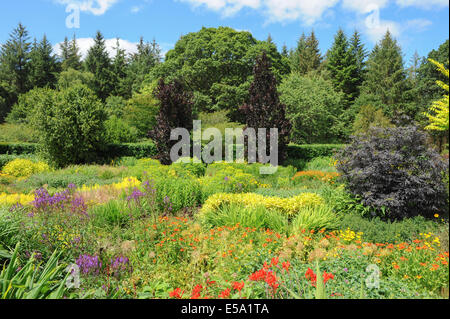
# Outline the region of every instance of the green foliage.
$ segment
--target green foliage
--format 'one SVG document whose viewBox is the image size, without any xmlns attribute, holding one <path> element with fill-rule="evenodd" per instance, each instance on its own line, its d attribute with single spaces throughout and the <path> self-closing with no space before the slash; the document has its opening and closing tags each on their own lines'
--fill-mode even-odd
<svg viewBox="0 0 450 319">
<path fill-rule="evenodd" d="M 233 227 L 238 224 L 242 227 L 246 227 L 260 229 L 269 229 L 278 233 L 286 233 L 288 226 L 288 219 L 286 215 L 272 210 L 268 210 L 262 206 L 247 207 L 234 204 L 222 207 L 214 211 L 208 211 L 207 213 L 202 215 L 201 221 L 203 225 L 209 228 L 228 226 L 226 227 Z"/>
<path fill-rule="evenodd" d="M 291 141 L 298 144 L 309 143 L 329 143 L 337 142 L 348 135 L 346 131 L 346 123 L 340 120 L 344 116 L 343 101 L 343 94 L 334 90 L 332 83 L 319 76 L 301 76 L 295 72 L 284 79 L 279 88 L 281 95 L 281 102 L 287 105 L 286 115 L 292 124 L 292 130 Z"/>
<path fill-rule="evenodd" d="M 35 39 L 30 52 L 29 75 L 30 87 L 36 88 L 37 87 L 43 88 L 44 87 L 55 87 L 57 79 L 57 73 L 59 70 L 59 64 L 56 56 L 53 52 L 52 46 L 45 34 L 41 40 L 38 44 Z"/>
<path fill-rule="evenodd" d="M 314 31 L 307 37 L 303 33 L 298 42 L 296 48 L 291 55 L 291 68 L 293 72 L 303 75 L 315 70 L 318 70 L 321 65 L 323 58 L 321 55 L 319 47 L 319 42 L 315 35 Z"/>
<path fill-rule="evenodd" d="M 13 124 L 5 123 L 0 125 L 0 143 L 36 143 L 38 140 L 38 135 L 36 131 L 31 127 L 27 125 L 21 124 Z M 0 149 L 2 149 L 2 146 L 0 146 Z M 0 155 L 2 152 L 0 150 Z"/>
<path fill-rule="evenodd" d="M 203 28 L 198 32 L 186 34 L 176 43 L 175 47 L 166 54 L 165 62 L 155 67 L 151 72 L 150 81 L 167 76 L 169 81 L 174 78 L 183 79 L 194 93 L 195 100 L 193 110 L 195 114 L 200 111 L 223 110 L 236 111 L 237 107 L 243 103 L 248 94 L 248 89 L 255 59 L 264 49 L 269 55 L 275 75 L 279 81 L 282 74 L 286 74 L 289 70 L 274 44 L 270 44 L 265 41 L 258 41 L 248 32 L 239 32 L 227 27 Z"/>
<path fill-rule="evenodd" d="M 382 109 L 377 109 L 376 107 L 369 105 L 365 105 L 367 106 L 362 106 L 359 112 L 356 117 L 355 121 L 353 125 L 353 129 L 355 134 L 367 134 L 371 127 L 380 127 L 385 128 L 393 126 L 389 119 L 384 115 Z"/>
<path fill-rule="evenodd" d="M 110 96 L 106 99 L 105 104 L 105 109 L 108 115 L 108 117 L 115 116 L 119 118 L 123 117 L 125 113 L 124 111 L 127 104 L 127 101 L 123 98 L 119 96 Z"/>
<path fill-rule="evenodd" d="M 408 113 L 410 111 L 405 108 L 405 103 L 404 94 L 407 88 L 406 81 L 406 76 L 403 63 L 402 51 L 397 42 L 388 31 L 380 42 L 376 44 L 369 57 L 367 64 L 366 80 L 362 88 L 364 94 L 374 94 L 382 103 L 384 112 L 388 117 L 393 118 L 401 112 L 414 118 L 414 114 Z"/>
<path fill-rule="evenodd" d="M 130 125 L 135 127 L 138 130 L 140 138 L 147 137 L 149 131 L 150 131 L 156 126 L 156 117 L 159 112 L 159 102 L 153 93 L 157 83 L 153 81 L 151 84 L 144 87 L 138 93 L 134 93 L 131 99 L 128 100 L 126 106 L 123 111 L 123 117 Z"/>
<path fill-rule="evenodd" d="M 193 176 L 198 177 L 204 176 L 206 171 L 206 165 L 198 159 L 196 158 L 180 158 L 179 160 L 171 165 L 178 173 L 183 172 L 190 174 Z"/>
<path fill-rule="evenodd" d="M 126 201 L 116 200 L 112 200 L 103 205 L 96 206 L 88 213 L 92 214 L 93 218 L 92 225 L 99 227 L 106 227 L 104 226 L 113 227 L 117 227 L 122 228 L 128 226 L 131 220 L 131 214 L 127 211 L 131 208 L 128 206 Z"/>
<path fill-rule="evenodd" d="M 53 95 L 54 91 L 48 88 L 36 88 L 31 90 L 26 93 L 19 95 L 17 103 L 12 106 L 11 112 L 7 115 L 7 120 L 9 123 L 28 124 L 32 121 L 32 117 L 35 112 L 36 105 L 43 103 L 48 103 L 48 98 Z"/>
<path fill-rule="evenodd" d="M 62 254 L 55 251 L 48 260 L 45 265 L 37 264 L 35 256 L 30 257 L 26 264 L 22 266 L 18 272 L 17 270 L 20 265 L 18 255 L 19 244 L 18 244 L 7 267 L 4 267 L 0 274 L 1 289 L 0 293 L 1 299 L 61 299 L 67 291 L 66 281 L 70 273 L 65 274 L 65 264 L 58 264 L 58 260 Z"/>
<path fill-rule="evenodd" d="M 70 68 L 61 72 L 58 79 L 57 86 L 58 89 L 61 90 L 67 89 L 73 86 L 81 85 L 85 85 L 91 89 L 95 87 L 94 79 L 94 75 L 90 72 L 77 70 L 72 68 Z"/>
<path fill-rule="evenodd" d="M 313 171 L 332 172 L 336 172 L 336 168 L 335 168 L 334 164 L 336 160 L 332 157 L 327 156 L 329 157 L 321 156 L 323 157 L 319 157 L 315 158 L 307 163 L 304 169 L 306 171 Z"/>
<path fill-rule="evenodd" d="M 104 149 L 106 144 L 106 132 L 104 124 L 106 116 L 103 106 L 91 90 L 84 86 L 75 86 L 60 92 L 55 92 L 54 97 L 48 97 L 51 101 L 49 105 L 41 103 L 36 106 L 36 118 L 33 124 L 36 129 L 40 132 L 40 148 L 44 156 L 53 164 L 60 167 L 72 164 L 85 163 L 95 161 L 98 157 L 98 151 Z"/>
<path fill-rule="evenodd" d="M 333 156 L 336 152 L 344 148 L 346 146 L 343 144 L 318 144 L 300 145 L 290 144 L 288 147 L 288 157 L 292 159 L 299 159 L 303 160 L 307 162 L 312 160 L 318 157 L 329 157 Z"/>
<path fill-rule="evenodd" d="M 301 209 L 293 220 L 291 226 L 291 233 L 296 234 L 300 234 L 302 230 L 313 230 L 317 231 L 322 229 L 331 230 L 337 229 L 339 225 L 339 219 L 337 215 L 333 212 L 332 208 L 326 205 L 320 205 L 316 207 L 307 207 Z"/>
<path fill-rule="evenodd" d="M 446 82 L 441 81 L 437 81 L 437 85 L 443 89 L 448 93 L 439 100 L 434 102 L 430 108 L 430 110 L 433 114 L 428 113 L 424 114 L 429 118 L 430 124 L 424 129 L 439 131 L 449 131 L 449 94 L 448 96 L 449 89 L 448 78 L 449 80 L 449 70 L 442 64 L 434 60 L 430 59 L 430 62 L 434 64 L 441 73 L 447 78 Z"/>
<path fill-rule="evenodd" d="M 411 242 L 411 238 L 420 238 L 419 233 L 433 233 L 437 234 L 445 229 L 445 225 L 437 223 L 431 220 L 428 220 L 421 216 L 405 219 L 401 221 L 395 221 L 383 220 L 378 217 L 367 218 L 351 212 L 346 213 L 348 214 L 343 214 L 340 223 L 340 229 L 350 229 L 356 232 L 362 232 L 364 235 L 364 239 L 369 242 L 382 243 L 407 242 Z"/>
<path fill-rule="evenodd" d="M 109 143 L 117 144 L 124 143 L 134 143 L 138 141 L 139 132 L 134 126 L 130 126 L 127 122 L 122 119 L 117 117 L 118 116 L 113 115 L 105 122 L 106 134 L 106 138 Z"/>
</svg>

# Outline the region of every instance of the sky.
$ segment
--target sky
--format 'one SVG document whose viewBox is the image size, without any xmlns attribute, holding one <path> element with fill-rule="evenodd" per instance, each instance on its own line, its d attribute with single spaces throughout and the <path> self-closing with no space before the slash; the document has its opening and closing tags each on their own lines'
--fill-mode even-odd
<svg viewBox="0 0 450 319">
<path fill-rule="evenodd" d="M 44 33 L 57 50 L 65 36 L 71 37 L 75 34 L 84 55 L 92 44 L 92 38 L 99 29 L 107 40 L 107 45 L 111 53 L 119 36 L 121 47 L 131 53 L 136 50 L 136 44 L 142 35 L 147 42 L 155 39 L 164 53 L 173 48 L 180 36 L 207 27 L 226 26 L 251 32 L 256 39 L 265 40 L 270 34 L 280 50 L 285 43 L 289 49 L 294 47 L 303 32 L 309 34 L 313 29 L 320 42 L 320 48 L 324 55 L 330 47 L 336 32 L 340 27 L 350 36 L 356 28 L 362 35 L 366 48 L 370 50 L 388 29 L 395 36 L 402 48 L 406 66 L 416 50 L 421 57 L 426 55 L 449 38 L 449 0 L 13 0 L 0 0 L 0 43 L 4 43 L 19 22 L 26 26 L 32 38 L 41 39 Z"/>
</svg>

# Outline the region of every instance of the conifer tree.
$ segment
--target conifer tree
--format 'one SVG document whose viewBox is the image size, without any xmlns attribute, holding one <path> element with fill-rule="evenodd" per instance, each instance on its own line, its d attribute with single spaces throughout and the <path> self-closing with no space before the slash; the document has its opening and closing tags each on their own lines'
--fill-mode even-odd
<svg viewBox="0 0 450 319">
<path fill-rule="evenodd" d="M 278 128 L 278 146 L 279 162 L 282 163 L 286 158 L 291 126 L 290 122 L 286 118 L 286 106 L 280 102 L 277 86 L 276 79 L 271 70 L 271 63 L 265 52 L 255 60 L 256 61 L 253 72 L 254 79 L 250 86 L 248 103 L 244 104 L 240 109 L 245 116 L 246 120 L 246 128 L 253 128 L 256 132 L 260 128 L 267 128 L 266 146 L 269 147 L 270 143 L 270 128 Z"/>
<path fill-rule="evenodd" d="M 155 66 L 161 62 L 161 51 L 159 46 L 154 39 L 152 42 L 153 43 L 145 42 L 142 36 L 137 47 L 137 53 L 133 54 L 131 58 L 129 70 L 129 82 L 130 90 L 136 93 L 140 89 L 143 82 L 145 78 Z"/>
<path fill-rule="evenodd" d="M 310 35 L 311 36 L 306 37 L 304 32 L 298 41 L 297 47 L 292 56 L 291 65 L 292 70 L 301 74 L 305 74 L 311 71 L 319 69 L 323 59 L 320 52 L 318 39 L 317 39 L 313 30 Z"/>
<path fill-rule="evenodd" d="M 29 78 L 31 87 L 38 87 L 42 88 L 48 86 L 52 88 L 56 85 L 57 77 L 57 73 L 59 70 L 59 66 L 56 57 L 53 53 L 53 49 L 51 43 L 47 39 L 46 35 L 44 35 L 41 41 L 38 43 L 34 41 L 32 49 L 30 53 L 30 73 Z"/>
<path fill-rule="evenodd" d="M 405 109 L 404 98 L 404 94 L 407 88 L 406 81 L 406 76 L 403 63 L 402 51 L 398 44 L 388 30 L 384 37 L 380 42 L 376 44 L 367 61 L 367 71 L 363 89 L 365 93 L 375 95 L 380 101 L 384 107 L 385 114 L 391 118 L 398 115 L 407 113 Z"/>
<path fill-rule="evenodd" d="M 95 42 L 93 46 L 89 49 L 85 62 L 86 69 L 94 75 L 94 86 L 95 92 L 99 98 L 103 101 L 110 95 L 114 88 L 112 67 L 111 64 L 111 60 L 106 49 L 105 41 L 103 36 L 100 31 L 98 31 L 95 38 Z"/>
<path fill-rule="evenodd" d="M 342 29 L 339 29 L 335 37 L 333 45 L 327 54 L 327 68 L 330 72 L 331 80 L 334 86 L 337 91 L 342 91 L 345 95 L 347 102 L 353 101 L 356 97 L 358 93 L 358 68 L 356 58 L 354 54 L 352 54 L 352 50 L 345 34 Z"/>
<path fill-rule="evenodd" d="M 112 63 L 112 67 L 114 78 L 114 89 L 112 94 L 116 96 L 120 96 L 128 99 L 131 97 L 131 93 L 127 86 L 127 85 L 128 63 L 125 50 L 120 48 L 120 44 L 119 39 L 117 39 L 115 48 L 116 52 Z"/>
</svg>

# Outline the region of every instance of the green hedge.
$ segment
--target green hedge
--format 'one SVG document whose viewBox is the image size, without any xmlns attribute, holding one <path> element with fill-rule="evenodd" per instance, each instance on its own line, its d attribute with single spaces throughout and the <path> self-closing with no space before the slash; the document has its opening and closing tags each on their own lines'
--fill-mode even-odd
<svg viewBox="0 0 450 319">
<path fill-rule="evenodd" d="M 98 157 L 106 160 L 123 157 L 133 157 L 137 158 L 152 157 L 157 156 L 157 150 L 155 144 L 152 142 L 146 142 L 144 143 L 137 143 L 115 144 L 108 145 L 105 151 L 98 155 L 100 156 Z M 288 147 L 288 159 L 294 159 L 308 161 L 318 157 L 331 156 L 338 150 L 339 150 L 346 146 L 342 144 L 322 144 L 300 145 L 290 144 Z M 36 153 L 38 144 L 24 143 L 0 143 L 0 154 L 20 155 L 23 154 L 32 154 Z"/>
<path fill-rule="evenodd" d="M 108 145 L 106 149 L 102 152 L 98 154 L 98 158 L 106 160 L 122 157 L 134 157 L 138 158 L 151 157 L 155 156 L 157 152 L 155 144 L 151 142 L 146 142 L 144 143 L 137 143 L 115 144 Z M 0 154 L 13 155 L 18 155 L 33 154 L 37 153 L 38 148 L 38 144 L 22 143 L 0 143 Z"/>
<path fill-rule="evenodd" d="M 290 144 L 288 147 L 288 159 L 297 159 L 307 161 L 311 160 L 318 157 L 324 157 L 333 156 L 336 151 L 343 149 L 347 145 L 343 144 L 318 144 L 302 145 Z"/>
<path fill-rule="evenodd" d="M 25 154 L 32 154 L 36 153 L 38 144 L 28 143 L 0 143 L 0 154 L 18 155 Z"/>
</svg>

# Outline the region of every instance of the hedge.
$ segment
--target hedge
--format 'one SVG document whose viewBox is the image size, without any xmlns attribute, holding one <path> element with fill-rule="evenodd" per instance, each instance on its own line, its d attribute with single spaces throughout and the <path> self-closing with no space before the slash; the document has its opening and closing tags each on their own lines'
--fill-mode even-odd
<svg viewBox="0 0 450 319">
<path fill-rule="evenodd" d="M 343 144 L 315 144 L 303 145 L 289 144 L 288 149 L 288 159 L 298 159 L 306 161 L 309 161 L 315 158 L 320 157 L 326 157 L 333 156 L 336 151 L 343 149 L 347 145 Z"/>
<path fill-rule="evenodd" d="M 98 157 L 107 160 L 123 157 L 133 157 L 137 158 L 152 157 L 157 156 L 157 150 L 155 144 L 152 142 L 146 142 L 142 143 L 137 143 L 115 144 L 108 145 L 105 151 L 101 153 Z M 336 151 L 345 147 L 345 144 L 322 144 L 300 145 L 290 144 L 288 147 L 288 158 L 309 161 L 317 157 L 332 156 Z M 0 143 L 0 154 L 20 155 L 27 154 L 35 154 L 38 148 L 38 144 L 24 143 Z"/>
<path fill-rule="evenodd" d="M 104 151 L 98 154 L 98 158 L 106 160 L 127 156 L 131 157 L 142 158 L 147 157 L 151 157 L 156 156 L 157 152 L 155 144 L 151 142 L 146 142 L 144 143 L 137 143 L 115 144 L 108 145 Z M 36 154 L 38 150 L 38 144 L 22 143 L 0 143 L 0 154 L 13 155 L 17 155 Z"/>
</svg>

